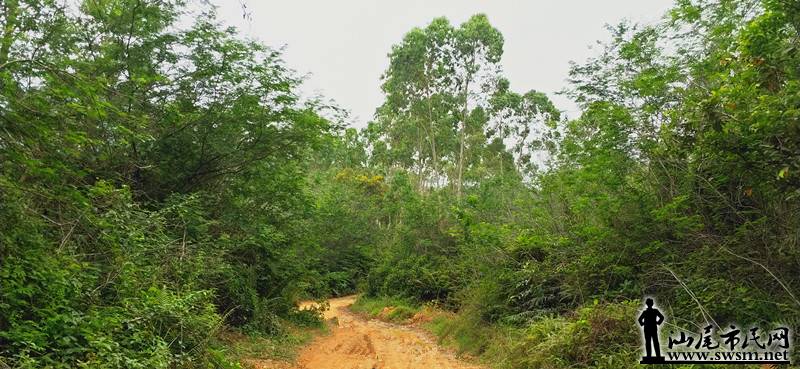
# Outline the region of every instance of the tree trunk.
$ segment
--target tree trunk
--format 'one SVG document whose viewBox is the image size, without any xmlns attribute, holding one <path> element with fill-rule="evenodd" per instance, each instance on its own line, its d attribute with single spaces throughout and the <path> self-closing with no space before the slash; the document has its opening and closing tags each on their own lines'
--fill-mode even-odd
<svg viewBox="0 0 800 369">
<path fill-rule="evenodd" d="M 471 78 L 471 72 L 467 72 L 466 78 L 464 84 L 464 93 L 462 116 L 459 137 L 459 156 L 457 173 L 456 192 L 457 201 L 460 203 L 462 194 L 463 178 L 464 157 L 466 129 L 468 109 L 469 86 Z"/>
<path fill-rule="evenodd" d="M 421 194 L 424 189 L 424 184 L 422 176 L 422 143 L 421 130 L 419 125 L 417 125 L 417 174 L 418 190 Z"/>
<path fill-rule="evenodd" d="M 432 164 L 432 173 L 435 179 L 436 186 L 438 187 L 440 183 L 439 180 L 438 163 L 438 159 L 436 149 L 435 130 L 433 122 L 432 114 L 431 97 L 429 92 L 428 94 L 428 122 L 429 128 L 428 135 L 431 148 Z"/>
</svg>

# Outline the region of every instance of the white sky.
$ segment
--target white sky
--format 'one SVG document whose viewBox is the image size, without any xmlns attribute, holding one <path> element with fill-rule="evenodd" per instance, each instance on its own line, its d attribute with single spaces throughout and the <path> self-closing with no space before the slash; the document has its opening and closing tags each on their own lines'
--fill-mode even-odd
<svg viewBox="0 0 800 369">
<path fill-rule="evenodd" d="M 427 0 L 386 1 L 366 0 L 315 1 L 307 0 L 243 0 L 252 18 L 244 20 L 240 0 L 213 0 L 219 7 L 219 17 L 227 24 L 237 26 L 243 35 L 257 39 L 273 47 L 286 46 L 284 58 L 289 66 L 302 74 L 310 73 L 303 87 L 303 93 L 310 95 L 320 94 L 335 101 L 341 107 L 351 111 L 353 124 L 364 127 L 383 100 L 380 88 L 380 76 L 388 64 L 387 55 L 392 45 L 400 42 L 404 34 L 414 27 L 425 27 L 434 17 L 445 16 L 456 26 L 476 13 L 486 13 L 492 24 L 502 32 L 505 42 L 502 64 L 513 89 L 519 92 L 535 89 L 547 93 L 559 109 L 566 111 L 571 118 L 577 115 L 577 107 L 563 96 L 556 96 L 555 92 L 564 88 L 570 60 L 581 62 L 597 52 L 588 48 L 598 40 L 607 40 L 604 24 L 614 24 L 624 19 L 642 23 L 655 23 L 672 4 L 672 0 L 466 0 Z"/>
</svg>

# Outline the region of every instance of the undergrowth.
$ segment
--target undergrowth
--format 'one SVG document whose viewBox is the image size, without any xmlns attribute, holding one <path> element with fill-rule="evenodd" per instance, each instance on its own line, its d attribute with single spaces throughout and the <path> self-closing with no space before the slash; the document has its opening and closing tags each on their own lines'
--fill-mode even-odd
<svg viewBox="0 0 800 369">
<path fill-rule="evenodd" d="M 407 299 L 388 297 L 382 297 L 374 298 L 366 297 L 362 295 L 355 302 L 351 307 L 352 311 L 365 315 L 369 317 L 397 323 L 401 323 L 413 317 L 416 313 L 420 311 L 420 306 Z"/>
<path fill-rule="evenodd" d="M 498 369 L 554 369 L 577 368 L 613 369 L 628 368 L 643 368 L 647 367 L 638 363 L 641 357 L 639 333 L 631 319 L 636 314 L 637 306 L 633 300 L 621 303 L 598 304 L 582 307 L 568 314 L 538 318 L 523 326 L 514 326 L 506 324 L 489 324 L 481 320 L 478 315 L 468 309 L 457 314 L 445 313 L 436 314 L 425 327 L 436 336 L 443 345 L 454 348 L 459 353 L 476 357 L 485 364 Z M 723 365 L 669 365 L 668 368 L 723 368 Z M 760 368 L 755 365 L 742 368 Z"/>
</svg>

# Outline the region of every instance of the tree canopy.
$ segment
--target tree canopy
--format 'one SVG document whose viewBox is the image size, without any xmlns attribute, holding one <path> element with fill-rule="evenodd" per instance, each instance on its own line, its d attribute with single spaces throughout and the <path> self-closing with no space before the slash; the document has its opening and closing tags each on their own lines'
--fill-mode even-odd
<svg viewBox="0 0 800 369">
<path fill-rule="evenodd" d="M 800 4 L 791 0 L 680 0 L 658 23 L 609 25 L 610 39 L 594 57 L 571 65 L 564 94 L 580 105 L 580 115 L 569 120 L 542 91 L 517 91 L 502 70 L 504 37 L 482 13 L 456 26 L 443 16 L 408 32 L 388 52 L 388 66 L 380 81 L 384 100 L 363 130 L 344 126 L 341 108 L 302 97 L 299 78 L 274 49 L 247 39 L 218 22 L 213 7 L 203 2 L 136 0 L 0 0 L 0 364 L 14 368 L 239 368 L 223 338 L 231 332 L 289 340 L 295 328 L 320 325 L 318 310 L 298 310 L 298 300 L 362 293 L 365 298 L 390 297 L 454 312 L 450 320 L 432 322 L 440 338 L 501 368 L 635 367 L 641 354 L 635 312 L 643 296 L 655 296 L 675 329 L 693 329 L 693 324 L 781 322 L 797 330 L 800 319 L 800 246 Z"/>
</svg>

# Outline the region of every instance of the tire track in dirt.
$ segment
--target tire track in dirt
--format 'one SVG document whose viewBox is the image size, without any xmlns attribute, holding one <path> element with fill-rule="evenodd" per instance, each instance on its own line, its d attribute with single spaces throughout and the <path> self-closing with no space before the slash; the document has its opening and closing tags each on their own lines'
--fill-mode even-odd
<svg viewBox="0 0 800 369">
<path fill-rule="evenodd" d="M 300 351 L 295 366 L 258 366 L 263 369 L 272 368 L 317 369 L 484 369 L 484 367 L 461 361 L 450 352 L 441 347 L 423 332 L 416 328 L 392 324 L 372 319 L 365 319 L 350 312 L 349 307 L 355 300 L 355 295 L 329 300 L 330 309 L 324 313 L 326 320 L 339 321 L 331 329 L 331 334 L 318 337 Z"/>
</svg>

